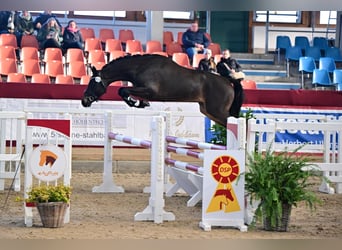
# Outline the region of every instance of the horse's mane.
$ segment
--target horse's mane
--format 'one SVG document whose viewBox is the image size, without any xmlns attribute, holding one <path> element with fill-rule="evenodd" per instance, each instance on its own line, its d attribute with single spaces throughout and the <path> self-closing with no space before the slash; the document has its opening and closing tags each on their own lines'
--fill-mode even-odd
<svg viewBox="0 0 342 250">
<path fill-rule="evenodd" d="M 168 59 L 167 57 L 156 54 L 145 54 L 143 55 L 137 54 L 133 55 L 126 55 L 115 59 L 108 63 L 107 66 L 109 66 L 115 62 L 131 59 L 137 58 L 141 58 L 143 57 L 147 58 L 151 57 L 158 58 L 163 58 Z"/>
</svg>

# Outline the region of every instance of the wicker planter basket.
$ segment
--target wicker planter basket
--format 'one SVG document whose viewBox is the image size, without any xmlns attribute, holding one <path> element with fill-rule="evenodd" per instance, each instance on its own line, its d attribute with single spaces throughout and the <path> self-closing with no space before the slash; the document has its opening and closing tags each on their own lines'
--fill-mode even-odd
<svg viewBox="0 0 342 250">
<path fill-rule="evenodd" d="M 288 204 L 282 204 L 282 213 L 279 219 L 275 221 L 277 222 L 276 223 L 273 227 L 270 220 L 271 219 L 264 215 L 263 216 L 263 222 L 264 230 L 269 231 L 273 231 L 284 232 L 288 231 L 288 227 L 290 219 L 291 210 L 292 206 Z"/>
<path fill-rule="evenodd" d="M 38 211 L 43 225 L 43 227 L 51 228 L 55 228 L 62 227 L 64 224 L 64 219 L 66 211 L 68 204 L 64 202 L 48 202 L 44 203 L 38 203 L 37 206 Z"/>
</svg>

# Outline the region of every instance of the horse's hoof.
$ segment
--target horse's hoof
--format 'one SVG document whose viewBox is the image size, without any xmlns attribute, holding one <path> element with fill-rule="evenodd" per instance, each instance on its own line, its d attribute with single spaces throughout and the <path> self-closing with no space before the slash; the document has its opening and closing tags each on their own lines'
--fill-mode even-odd
<svg viewBox="0 0 342 250">
<path fill-rule="evenodd" d="M 139 107 L 144 108 L 145 107 L 149 107 L 150 105 L 151 104 L 147 101 L 140 101 L 140 103 Z"/>
</svg>

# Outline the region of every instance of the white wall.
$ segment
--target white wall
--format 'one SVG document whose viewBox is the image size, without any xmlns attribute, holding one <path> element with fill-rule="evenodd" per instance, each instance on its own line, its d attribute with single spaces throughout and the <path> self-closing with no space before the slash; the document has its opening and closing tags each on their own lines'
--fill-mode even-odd
<svg viewBox="0 0 342 250">
<path fill-rule="evenodd" d="M 279 35 L 285 35 L 289 36 L 293 46 L 294 44 L 296 36 L 307 36 L 312 44 L 313 37 L 326 37 L 326 32 L 325 34 L 326 29 L 322 28 L 315 28 L 314 31 L 310 28 L 304 28 L 296 27 L 295 29 L 292 27 L 270 27 L 268 37 L 268 51 L 274 51 L 276 47 L 276 37 Z M 266 32 L 265 34 L 266 28 L 265 26 L 254 26 L 252 33 L 252 43 L 253 53 L 265 53 Z M 335 38 L 335 35 L 330 34 L 328 38 Z"/>
</svg>

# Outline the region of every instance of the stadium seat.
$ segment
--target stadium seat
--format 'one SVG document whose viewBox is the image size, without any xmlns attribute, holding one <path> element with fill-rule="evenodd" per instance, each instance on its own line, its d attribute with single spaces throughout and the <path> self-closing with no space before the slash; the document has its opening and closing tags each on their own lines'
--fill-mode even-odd
<svg viewBox="0 0 342 250">
<path fill-rule="evenodd" d="M 312 83 L 314 87 L 314 88 L 321 87 L 329 87 L 334 86 L 330 78 L 329 73 L 327 69 L 314 69 L 313 74 L 313 78 Z"/>
<path fill-rule="evenodd" d="M 105 52 L 108 53 L 109 53 L 114 50 L 119 50 L 123 51 L 122 44 L 121 46 L 121 41 L 118 39 L 107 39 L 105 45 Z"/>
<path fill-rule="evenodd" d="M 332 72 L 336 69 L 336 65 L 334 59 L 330 57 L 321 57 L 319 60 L 319 67 L 317 68 L 321 69 L 325 69 L 330 73 L 334 73 Z"/>
<path fill-rule="evenodd" d="M 165 46 L 169 43 L 175 42 L 174 41 L 174 39 L 172 31 L 163 31 L 163 46 L 167 47 Z"/>
<path fill-rule="evenodd" d="M 40 66 L 40 64 L 38 60 L 30 59 L 31 60 L 26 60 L 22 62 L 21 67 L 21 73 L 22 73 L 26 76 L 30 77 L 34 74 L 39 73 L 41 73 Z"/>
<path fill-rule="evenodd" d="M 336 86 L 336 90 L 341 91 L 342 91 L 342 69 L 335 69 L 333 73 L 333 82 Z"/>
<path fill-rule="evenodd" d="M 93 28 L 87 27 L 81 27 L 80 30 L 80 32 L 84 41 L 89 38 L 95 38 L 95 32 Z"/>
<path fill-rule="evenodd" d="M 21 41 L 21 45 L 20 43 L 21 48 L 28 47 L 33 47 L 37 49 L 38 50 L 39 50 L 39 46 L 37 38 L 35 35 L 24 35 L 26 36 L 22 36 Z"/>
<path fill-rule="evenodd" d="M 20 61 L 28 60 L 32 59 L 35 60 L 39 60 L 39 53 L 37 49 L 38 48 L 32 47 L 23 47 L 21 50 L 20 57 Z"/>
<path fill-rule="evenodd" d="M 301 71 L 301 87 L 304 88 L 304 74 L 312 74 L 314 69 L 316 69 L 316 66 L 315 61 L 313 57 L 300 57 L 299 60 L 299 67 L 298 69 L 300 73 Z"/>
<path fill-rule="evenodd" d="M 143 50 L 141 42 L 138 40 L 128 40 L 127 39 L 126 44 L 125 52 L 129 54 L 142 54 L 143 52 Z"/>
<path fill-rule="evenodd" d="M 33 74 L 31 77 L 31 83 L 40 84 L 50 84 L 51 82 L 50 77 L 46 74 L 36 73 L 38 74 Z"/>
<path fill-rule="evenodd" d="M 326 48 L 330 47 L 328 45 L 328 41 L 326 37 L 314 37 L 313 40 L 313 46 L 314 46 L 318 47 L 321 51 L 322 56 L 326 55 L 324 54 L 326 49 Z"/>
<path fill-rule="evenodd" d="M 257 89 L 257 86 L 255 81 L 253 80 L 249 80 L 245 79 L 241 81 L 241 86 L 242 84 L 243 89 Z"/>
<path fill-rule="evenodd" d="M 206 55 L 204 54 L 194 54 L 192 62 L 192 67 L 194 68 L 198 68 L 200 60 L 206 58 Z"/>
<path fill-rule="evenodd" d="M 304 36 L 296 36 L 295 39 L 295 43 L 294 45 L 299 47 L 301 48 L 303 53 L 305 52 L 306 48 L 310 47 L 310 43 L 308 37 Z"/>
<path fill-rule="evenodd" d="M 316 46 L 310 46 L 305 49 L 305 56 L 314 58 L 315 62 L 318 62 L 320 57 L 321 57 L 321 53 L 320 49 Z"/>
<path fill-rule="evenodd" d="M 160 42 L 156 40 L 150 40 L 146 42 L 146 47 L 145 52 L 147 53 L 151 53 L 149 54 L 156 52 L 162 52 L 163 50 L 162 46 Z"/>
<path fill-rule="evenodd" d="M 15 48 L 13 46 L 9 46 L 5 45 L 7 46 L 0 46 L 0 59 L 10 58 L 16 60 L 17 60 L 16 51 L 15 53 Z"/>
<path fill-rule="evenodd" d="M 334 47 L 329 47 L 325 49 L 325 57 L 329 57 L 333 58 L 335 62 L 342 62 L 342 57 L 340 48 Z"/>
<path fill-rule="evenodd" d="M 87 52 L 89 52 L 91 50 L 102 50 L 102 46 L 100 40 L 97 38 L 87 38 L 85 41 L 84 51 Z"/>
<path fill-rule="evenodd" d="M 177 41 L 183 48 L 183 40 L 182 39 L 184 32 L 177 32 Z"/>
<path fill-rule="evenodd" d="M 190 61 L 188 55 L 186 53 L 180 52 L 182 53 L 173 53 L 172 58 L 173 61 L 175 62 L 179 65 L 187 68 L 193 68 L 190 65 Z"/>
<path fill-rule="evenodd" d="M 13 34 L 0 34 L 0 46 L 11 46 L 15 48 L 15 49 L 18 48 L 18 45 L 16 36 Z"/>
<path fill-rule="evenodd" d="M 109 57 L 109 61 L 110 61 L 114 60 L 120 57 L 124 57 L 126 55 L 124 51 L 120 50 L 114 50 L 110 52 Z"/>
<path fill-rule="evenodd" d="M 115 35 L 113 29 L 107 28 L 100 28 L 99 31 L 99 37 L 98 37 L 103 45 L 105 44 L 107 39 L 115 39 Z"/>
<path fill-rule="evenodd" d="M 216 43 L 210 43 L 208 47 L 208 50 L 209 48 L 212 52 L 212 56 L 213 55 L 221 54 L 221 49 L 220 44 Z"/>
<path fill-rule="evenodd" d="M 280 63 L 280 55 L 283 53 L 281 52 L 286 52 L 286 50 L 287 48 L 292 47 L 291 41 L 289 37 L 290 36 L 277 36 L 276 39 L 276 48 L 278 56 L 278 63 Z"/>
<path fill-rule="evenodd" d="M 54 61 L 59 61 L 63 62 L 63 57 L 61 49 L 57 48 L 46 48 L 44 52 L 43 62 L 46 63 L 47 61 L 51 61 L 56 60 Z"/>
<path fill-rule="evenodd" d="M 18 83 L 22 82 L 23 83 L 27 83 L 27 80 L 24 74 L 20 73 L 9 73 L 7 76 L 7 82 L 18 82 Z"/>
<path fill-rule="evenodd" d="M 87 75 L 86 67 L 84 63 L 82 62 L 74 61 L 76 62 L 70 62 L 69 64 L 68 71 L 68 75 L 71 75 L 75 80 L 75 78 L 80 79 L 83 75 Z"/>
<path fill-rule="evenodd" d="M 45 74 L 46 74 L 50 77 L 55 78 L 57 75 L 64 74 L 63 62 L 56 60 L 52 60 L 47 62 L 46 61 L 45 70 Z"/>
<path fill-rule="evenodd" d="M 55 80 L 55 84 L 74 84 L 74 80 L 72 76 L 68 75 L 58 74 L 60 75 L 57 75 Z"/>
<path fill-rule="evenodd" d="M 183 50 L 181 46 L 178 42 L 171 42 L 166 45 L 166 53 L 170 56 L 171 56 L 175 53 L 179 53 L 183 52 Z"/>
<path fill-rule="evenodd" d="M 303 56 L 303 54 L 301 48 L 297 46 L 287 47 L 285 54 L 286 63 L 287 67 L 286 66 L 287 72 L 287 76 L 290 76 L 290 63 L 293 62 L 299 62 L 299 58 Z"/>
<path fill-rule="evenodd" d="M 119 32 L 119 40 L 124 43 L 128 40 L 134 40 L 134 34 L 132 30 L 130 29 L 120 29 Z"/>
<path fill-rule="evenodd" d="M 2 76 L 6 76 L 11 73 L 17 73 L 17 64 L 15 59 L 11 58 L 0 58 L 0 75 Z"/>
</svg>

